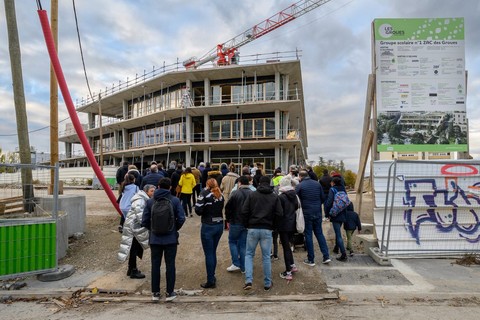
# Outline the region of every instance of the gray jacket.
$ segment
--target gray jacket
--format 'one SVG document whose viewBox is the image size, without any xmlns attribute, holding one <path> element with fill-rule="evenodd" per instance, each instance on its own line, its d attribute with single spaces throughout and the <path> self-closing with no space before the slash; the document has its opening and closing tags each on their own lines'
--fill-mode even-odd
<svg viewBox="0 0 480 320">
<path fill-rule="evenodd" d="M 131 199 L 131 207 L 127 214 L 125 222 L 123 227 L 123 231 L 119 251 L 116 258 L 121 262 L 125 262 L 129 254 L 133 239 L 135 237 L 144 250 L 149 248 L 149 231 L 145 228 L 141 226 L 143 211 L 149 197 L 143 190 L 139 190 Z"/>
</svg>

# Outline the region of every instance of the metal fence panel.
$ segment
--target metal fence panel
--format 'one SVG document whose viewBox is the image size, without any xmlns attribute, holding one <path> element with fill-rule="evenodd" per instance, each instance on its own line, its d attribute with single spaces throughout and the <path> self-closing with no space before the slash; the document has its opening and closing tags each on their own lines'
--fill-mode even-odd
<svg viewBox="0 0 480 320">
<path fill-rule="evenodd" d="M 480 253 L 480 162 L 476 161 L 457 160 L 457 161 L 378 161 L 374 162 L 374 177 L 375 199 L 374 220 L 381 253 L 388 255 L 457 255 L 463 253 Z"/>
<path fill-rule="evenodd" d="M 57 266 L 57 227 L 58 179 L 58 167 L 31 165 L 14 165 L 0 164 L 0 279 L 47 272 L 55 270 Z M 53 210 L 47 210 L 40 205 L 38 198 L 47 195 L 47 185 L 40 183 L 38 177 L 46 175 L 51 170 L 55 171 L 55 183 L 53 187 Z M 21 178 L 27 174 L 32 176 L 31 185 Z M 16 173 L 17 179 L 11 180 L 12 173 Z"/>
</svg>

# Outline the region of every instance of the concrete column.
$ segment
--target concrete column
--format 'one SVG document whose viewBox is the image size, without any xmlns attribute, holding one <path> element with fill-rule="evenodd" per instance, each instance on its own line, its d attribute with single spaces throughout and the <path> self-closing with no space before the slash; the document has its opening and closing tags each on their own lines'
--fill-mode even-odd
<svg viewBox="0 0 480 320">
<path fill-rule="evenodd" d="M 204 162 L 208 162 L 209 160 L 209 151 L 208 149 L 204 149 L 203 152 L 203 154 Z"/>
<path fill-rule="evenodd" d="M 113 149 L 114 151 L 119 150 L 119 143 L 118 138 L 119 140 L 119 135 L 118 130 L 113 130 L 113 138 L 114 144 Z"/>
<path fill-rule="evenodd" d="M 123 104 L 122 105 L 123 109 L 122 113 L 123 119 L 127 119 L 128 117 L 128 104 L 127 100 L 123 100 Z"/>
<path fill-rule="evenodd" d="M 279 72 L 275 72 L 275 100 L 280 100 L 280 83 L 281 79 L 280 74 Z"/>
<path fill-rule="evenodd" d="M 91 113 L 87 113 L 88 121 L 88 128 L 91 129 L 95 128 L 95 115 Z"/>
<path fill-rule="evenodd" d="M 205 102 L 205 106 L 210 106 L 210 80 L 207 78 L 205 78 L 204 81 L 204 85 L 205 99 L 204 104 Z"/>
<path fill-rule="evenodd" d="M 281 133 L 280 116 L 280 112 L 277 108 L 275 111 L 275 139 L 278 140 L 279 140 L 281 136 L 280 131 Z M 283 134 L 282 135 L 283 137 Z"/>
<path fill-rule="evenodd" d="M 66 157 L 67 159 L 72 158 L 72 143 L 65 142 L 65 147 Z"/>
<path fill-rule="evenodd" d="M 275 168 L 280 167 L 281 167 L 280 160 L 281 159 L 280 154 L 280 147 L 275 147 L 275 161 L 274 159 L 275 163 L 274 166 Z M 282 169 L 283 171 L 283 168 Z"/>
<path fill-rule="evenodd" d="M 284 137 L 283 135 L 284 140 L 288 134 L 288 133 L 290 130 L 289 125 L 290 117 L 290 113 L 288 111 L 284 111 L 283 131 Z"/>
<path fill-rule="evenodd" d="M 209 137 L 210 119 L 209 114 L 204 114 L 204 134 L 205 142 L 209 142 Z"/>
<path fill-rule="evenodd" d="M 123 128 L 122 131 L 122 136 L 120 140 L 120 143 L 122 147 L 122 150 L 127 150 L 128 148 L 128 132 L 126 128 Z"/>
<path fill-rule="evenodd" d="M 289 75 L 287 74 L 288 75 L 284 75 L 283 80 L 283 100 L 288 100 L 289 90 Z"/>
</svg>

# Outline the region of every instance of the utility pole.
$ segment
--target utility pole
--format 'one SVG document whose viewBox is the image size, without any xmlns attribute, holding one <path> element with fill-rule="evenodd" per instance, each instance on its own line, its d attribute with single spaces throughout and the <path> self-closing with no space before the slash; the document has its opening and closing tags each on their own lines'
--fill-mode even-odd
<svg viewBox="0 0 480 320">
<path fill-rule="evenodd" d="M 31 164 L 31 152 L 29 140 L 27 115 L 22 72 L 20 44 L 19 41 L 14 0 L 4 0 L 6 17 L 9 48 L 13 86 L 13 90 L 17 128 L 20 162 L 23 164 Z M 21 168 L 22 187 L 24 202 L 24 210 L 32 213 L 34 206 L 33 200 L 34 196 L 32 173 L 31 168 Z"/>
<path fill-rule="evenodd" d="M 58 86 L 56 77 L 52 64 L 50 70 L 50 155 L 50 165 L 54 167 L 59 160 L 58 141 Z M 58 53 L 58 0 L 51 0 L 51 30 L 56 50 Z M 50 183 L 49 194 L 53 194 L 53 189 L 55 178 L 55 172 L 52 168 L 50 176 Z"/>
</svg>

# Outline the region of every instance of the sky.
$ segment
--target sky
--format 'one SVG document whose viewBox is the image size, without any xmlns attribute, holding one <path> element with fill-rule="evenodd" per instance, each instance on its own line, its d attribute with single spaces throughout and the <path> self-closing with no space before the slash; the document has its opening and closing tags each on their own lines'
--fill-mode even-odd
<svg viewBox="0 0 480 320">
<path fill-rule="evenodd" d="M 360 150 L 368 76 L 371 72 L 371 22 L 377 18 L 410 18 L 463 17 L 465 21 L 465 51 L 468 74 L 467 93 L 467 116 L 469 120 L 470 154 L 476 159 L 480 158 L 480 46 L 480 0 L 332 0 L 331 1 L 257 40 L 251 42 L 240 49 L 240 55 L 298 50 L 302 51 L 300 60 L 303 77 L 303 90 L 307 117 L 308 159 L 316 162 L 320 158 L 343 161 L 348 169 L 357 170 Z M 138 0 L 85 0 L 75 2 L 88 79 L 93 92 L 97 92 L 152 68 L 184 60 L 192 56 L 200 57 L 218 44 L 230 39 L 292 4 L 295 0 L 250 0 L 236 1 L 202 0 Z M 20 43 L 30 142 L 37 151 L 49 153 L 49 60 L 37 13 L 36 1 L 15 1 Z M 59 1 L 59 58 L 74 102 L 88 95 L 77 36 L 72 1 Z M 16 151 L 18 144 L 4 6 L 0 1 L 0 148 L 4 151 Z M 59 93 L 59 121 L 68 118 L 66 107 Z M 42 1 L 43 9 L 51 16 L 50 1 Z M 59 131 L 65 130 L 66 120 L 59 124 Z M 65 147 L 60 143 L 60 153 Z"/>
</svg>

